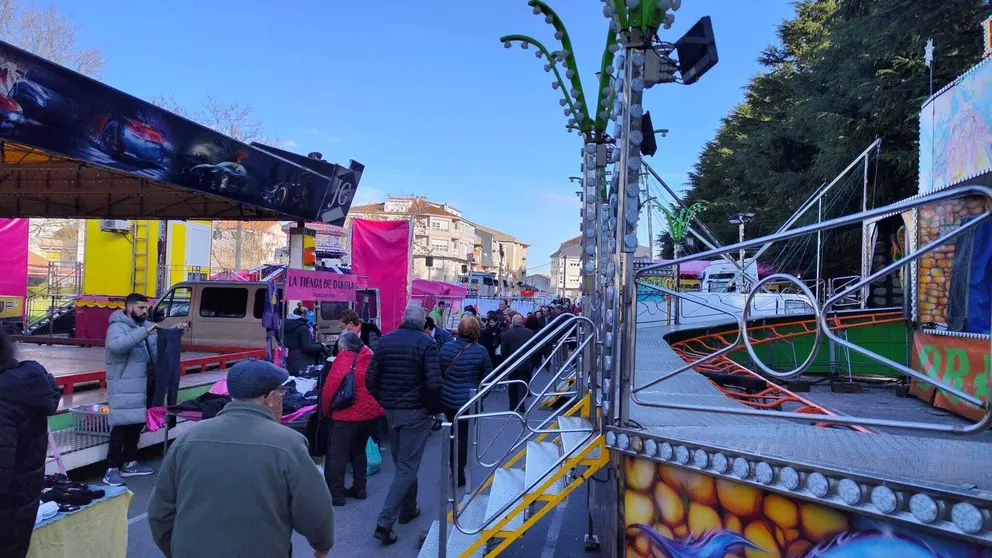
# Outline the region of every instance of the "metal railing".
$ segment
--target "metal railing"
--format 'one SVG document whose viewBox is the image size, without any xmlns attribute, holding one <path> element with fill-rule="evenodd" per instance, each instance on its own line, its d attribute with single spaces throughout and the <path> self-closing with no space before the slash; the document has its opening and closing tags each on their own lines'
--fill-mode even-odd
<svg viewBox="0 0 992 558">
<path fill-rule="evenodd" d="M 862 290 L 851 291 L 849 287 L 861 280 L 861 276 L 842 276 L 830 279 L 828 284 L 827 299 L 831 298 L 841 292 L 841 296 L 834 306 L 839 309 L 852 308 L 860 308 L 862 303 Z"/>
<path fill-rule="evenodd" d="M 442 502 L 439 525 L 442 557 L 446 548 L 446 525 L 449 506 L 453 511 L 452 518 L 454 527 L 465 534 L 481 533 L 570 458 L 568 454 L 563 455 L 542 477 L 524 488 L 522 492 L 477 526 L 462 525 L 460 520 L 465 508 L 491 484 L 498 468 L 512 466 L 518 457 L 514 457 L 531 441 L 543 435 L 588 431 L 549 428 L 558 418 L 579 401 L 595 382 L 592 366 L 578 366 L 578 359 L 591 364 L 591 352 L 598 339 L 593 322 L 586 317 L 562 313 L 484 378 L 477 393 L 455 413 L 452 422 L 442 425 L 448 432 L 449 444 L 442 443 Z M 459 508 L 455 499 L 458 489 L 455 477 L 448 479 L 450 456 L 458 454 L 458 429 L 474 427 L 475 433 L 473 444 L 477 447 L 473 456 L 480 466 L 490 470 L 481 483 L 467 482 L 468 490 L 464 504 Z M 492 444 L 480 453 L 478 449 L 478 431 L 479 419 L 507 417 L 501 431 L 512 421 L 518 421 L 523 429 L 510 447 L 495 461 L 488 463 L 482 459 Z M 482 412 L 481 407 L 482 400 L 501 385 L 506 385 L 514 382 L 524 384 L 534 399 L 521 410 Z M 530 381 L 509 378 L 510 374 L 520 365 L 542 353 L 551 345 L 551 355 L 559 354 L 561 358 L 547 358 L 533 373 Z M 554 394 L 571 396 L 566 402 L 533 426 L 530 420 L 542 399 Z M 575 389 L 562 393 L 552 391 L 566 373 L 572 373 L 577 365 Z M 534 389 L 535 382 L 539 381 L 539 372 L 550 364 L 558 365 L 558 370 L 552 369 L 547 383 L 539 390 Z M 580 448 L 595 437 L 595 426 L 576 447 Z M 569 343 L 576 343 L 566 356 L 562 353 Z M 584 376 L 582 370 L 590 370 L 589 377 Z"/>
<path fill-rule="evenodd" d="M 661 377 L 638 385 L 636 368 L 629 371 L 631 385 L 630 398 L 632 402 L 644 406 L 691 411 L 782 418 L 831 424 L 899 428 L 964 435 L 982 432 L 992 425 L 992 407 L 989 403 L 951 384 L 943 382 L 848 341 L 832 331 L 828 322 L 831 311 L 869 284 L 897 271 L 937 248 L 972 230 L 992 217 L 992 211 L 987 210 L 902 258 L 873 273 L 841 287 L 822 304 L 814 303 L 812 307 L 817 326 L 814 335 L 813 347 L 807 359 L 792 371 L 777 371 L 766 366 L 756 354 L 748 334 L 747 327 L 753 297 L 767 281 L 790 280 L 813 302 L 815 297 L 808 287 L 795 277 L 779 274 L 767 277 L 758 283 L 746 300 L 743 312 L 736 315 L 727 312 L 738 325 L 738 336 L 733 343 Z M 742 343 L 756 366 L 768 375 L 777 378 L 795 378 L 813 362 L 824 336 L 834 343 L 950 394 L 985 411 L 980 420 L 967 426 L 951 425 L 850 416 L 844 416 L 673 403 L 644 400 L 640 394 L 653 385 L 733 350 Z M 771 235 L 644 268 L 635 274 L 635 280 L 644 272 L 682 263 L 691 259 L 710 257 L 853 224 L 859 224 L 867 220 L 916 209 L 922 206 L 969 195 L 992 200 L 992 187 L 965 185 L 902 201 L 883 207 L 869 210 L 790 230 L 784 228 Z M 638 280 L 638 285 L 666 293 L 678 299 L 690 296 Z M 636 328 L 631 328 L 627 342 L 630 347 L 636 346 Z M 986 380 L 989 384 L 985 390 L 992 389 L 992 374 Z"/>
</svg>

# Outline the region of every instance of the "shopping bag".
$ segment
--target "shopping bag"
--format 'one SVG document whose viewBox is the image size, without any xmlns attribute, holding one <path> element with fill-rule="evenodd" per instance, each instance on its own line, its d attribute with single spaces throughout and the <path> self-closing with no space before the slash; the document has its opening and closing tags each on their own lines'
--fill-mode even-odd
<svg viewBox="0 0 992 558">
<path fill-rule="evenodd" d="M 370 476 L 376 474 L 380 470 L 382 463 L 382 457 L 376 442 L 370 437 L 367 441 L 366 447 L 367 461 L 367 475 Z"/>
</svg>

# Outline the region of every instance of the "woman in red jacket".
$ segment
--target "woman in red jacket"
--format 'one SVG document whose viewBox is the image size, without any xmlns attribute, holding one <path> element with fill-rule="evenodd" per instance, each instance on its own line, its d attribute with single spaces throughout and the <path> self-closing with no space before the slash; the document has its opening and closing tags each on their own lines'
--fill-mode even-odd
<svg viewBox="0 0 992 558">
<path fill-rule="evenodd" d="M 325 480 L 331 493 L 334 506 L 344 506 L 346 497 L 366 500 L 366 471 L 367 465 L 366 448 L 367 440 L 376 433 L 377 418 L 384 416 L 384 410 L 368 391 L 366 387 L 366 373 L 373 357 L 373 351 L 363 344 L 360 337 L 349 331 L 341 333 L 338 343 L 339 351 L 328 373 L 321 396 L 322 413 L 330 417 L 330 430 L 324 468 Z M 355 397 L 354 403 L 344 409 L 331 409 L 332 402 L 345 377 L 354 365 Z M 344 489 L 345 468 L 350 461 L 353 471 L 353 482 L 350 488 Z"/>
</svg>

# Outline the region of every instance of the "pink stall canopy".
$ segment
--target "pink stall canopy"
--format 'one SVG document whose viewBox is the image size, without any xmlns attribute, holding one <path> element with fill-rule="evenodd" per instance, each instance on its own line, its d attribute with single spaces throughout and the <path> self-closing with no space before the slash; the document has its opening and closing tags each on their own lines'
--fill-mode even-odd
<svg viewBox="0 0 992 558">
<path fill-rule="evenodd" d="M 412 283 L 412 296 L 415 301 L 419 301 L 422 306 L 429 309 L 434 308 L 438 301 L 444 300 L 454 312 L 460 311 L 461 307 L 461 301 L 466 297 L 468 292 L 465 287 L 455 284 L 439 281 L 433 281 L 421 279 L 414 279 Z"/>
<path fill-rule="evenodd" d="M 227 271 L 214 274 L 210 277 L 210 280 L 215 281 L 242 281 L 247 282 L 252 280 L 250 274 L 250 270 L 241 270 L 239 271 Z"/>
<path fill-rule="evenodd" d="M 352 220 L 351 253 L 353 274 L 368 277 L 368 287 L 378 288 L 380 293 L 381 331 L 386 333 L 398 327 L 401 322 L 402 315 L 411 298 L 411 273 L 410 264 L 412 253 L 412 223 L 408 221 L 378 221 L 359 219 Z"/>
<path fill-rule="evenodd" d="M 4 270 L 0 275 L 0 295 L 23 297 L 27 295 L 29 219 L 0 219 L 0 246 L 4 246 L 0 253 L 0 270 Z"/>
</svg>

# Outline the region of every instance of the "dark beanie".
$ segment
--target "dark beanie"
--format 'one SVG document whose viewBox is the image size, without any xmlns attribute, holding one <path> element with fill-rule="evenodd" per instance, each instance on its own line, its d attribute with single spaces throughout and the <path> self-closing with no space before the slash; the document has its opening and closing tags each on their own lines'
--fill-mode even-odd
<svg viewBox="0 0 992 558">
<path fill-rule="evenodd" d="M 235 399 L 245 400 L 264 396 L 283 385 L 288 379 L 288 371 L 268 361 L 251 359 L 237 363 L 229 370 L 227 378 L 227 385 L 230 396 Z"/>
</svg>

